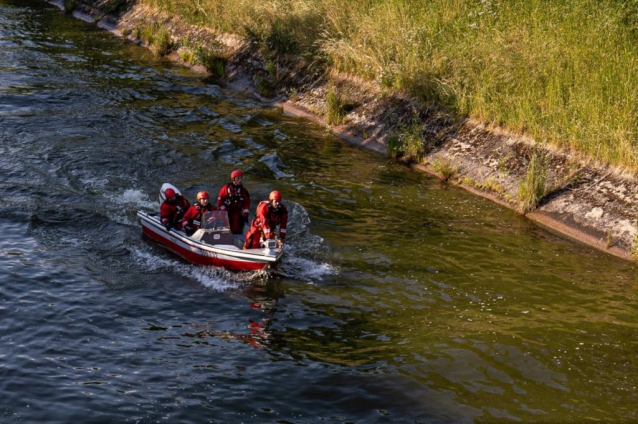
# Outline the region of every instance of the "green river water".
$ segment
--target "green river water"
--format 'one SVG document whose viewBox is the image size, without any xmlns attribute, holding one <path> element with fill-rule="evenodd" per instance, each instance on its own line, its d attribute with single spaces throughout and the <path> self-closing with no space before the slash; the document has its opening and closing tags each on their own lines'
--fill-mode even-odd
<svg viewBox="0 0 638 424">
<path fill-rule="evenodd" d="M 548 232 L 512 211 L 371 152 L 343 142 L 319 126 L 258 103 L 249 93 L 228 92 L 189 70 L 154 58 L 148 51 L 39 1 L 0 0 L 0 259 L 0 422 L 431 422 L 638 422 L 638 323 L 637 266 Z M 254 205 L 276 188 L 291 211 L 284 276 L 238 275 L 192 266 L 142 236 L 137 210 L 157 211 L 157 193 L 162 182 L 172 182 L 191 198 L 203 188 L 215 195 L 234 168 L 242 168 Z"/>
</svg>

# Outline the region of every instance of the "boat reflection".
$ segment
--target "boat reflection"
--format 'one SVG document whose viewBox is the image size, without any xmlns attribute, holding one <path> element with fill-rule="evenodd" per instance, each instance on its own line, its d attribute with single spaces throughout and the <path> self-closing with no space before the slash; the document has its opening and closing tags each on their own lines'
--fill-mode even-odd
<svg viewBox="0 0 638 424">
<path fill-rule="evenodd" d="M 203 339 L 214 337 L 226 341 L 240 341 L 259 349 L 266 347 L 271 336 L 269 332 L 269 327 L 272 321 L 278 299 L 283 296 L 282 283 L 278 280 L 274 279 L 272 280 L 264 280 L 254 281 L 248 284 L 244 289 L 242 294 L 248 302 L 248 311 L 247 324 L 243 327 L 246 331 L 237 331 L 219 330 L 211 329 L 212 323 L 202 324 L 191 324 L 191 328 L 199 329 L 198 331 L 186 333 L 183 336 L 192 338 Z"/>
</svg>

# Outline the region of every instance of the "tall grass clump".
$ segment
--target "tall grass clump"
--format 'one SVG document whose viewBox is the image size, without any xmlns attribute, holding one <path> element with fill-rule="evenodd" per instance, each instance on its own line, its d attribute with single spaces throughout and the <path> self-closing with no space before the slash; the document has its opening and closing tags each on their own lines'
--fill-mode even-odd
<svg viewBox="0 0 638 424">
<path fill-rule="evenodd" d="M 244 0 L 139 0 L 162 11 L 180 16 L 188 22 L 249 37 L 271 54 L 302 57 L 378 83 L 388 90 L 401 90 L 424 101 L 435 102 L 453 112 L 529 135 L 538 140 L 583 153 L 597 160 L 638 170 L 638 14 L 638 0 L 457 0 L 407 1 L 403 0 L 274 0 L 259 2 Z"/>
<path fill-rule="evenodd" d="M 195 52 L 195 62 L 205 67 L 208 72 L 215 78 L 220 79 L 226 77 L 226 69 L 227 59 L 219 51 L 215 46 L 211 47 L 207 47 L 199 46 Z"/>
<path fill-rule="evenodd" d="M 415 114 L 409 122 L 397 125 L 397 128 L 388 138 L 387 144 L 389 156 L 395 158 L 404 157 L 413 162 L 421 163 L 425 155 L 422 134 L 422 127 Z"/>
<path fill-rule="evenodd" d="M 433 170 L 438 173 L 442 176 L 444 181 L 447 181 L 458 174 L 458 167 L 454 166 L 449 159 L 444 159 L 438 158 L 433 161 L 431 165 Z"/>
<path fill-rule="evenodd" d="M 547 170 L 547 163 L 538 152 L 534 152 L 531 157 L 527 172 L 524 180 L 520 183 L 517 194 L 517 198 L 519 202 L 520 210 L 523 214 L 535 209 L 546 194 Z"/>
<path fill-rule="evenodd" d="M 343 123 L 346 117 L 345 104 L 345 100 L 343 96 L 334 85 L 330 84 L 328 87 L 326 97 L 326 121 L 328 125 L 339 125 Z"/>
<path fill-rule="evenodd" d="M 179 58 L 183 62 L 189 65 L 197 64 L 197 51 L 199 47 L 199 44 L 193 43 L 188 40 L 182 40 L 178 49 Z"/>
<path fill-rule="evenodd" d="M 164 56 L 170 53 L 174 49 L 175 45 L 170 34 L 165 27 L 155 24 L 148 24 L 143 26 L 140 32 L 140 38 L 149 45 L 154 54 L 158 56 Z"/>
</svg>

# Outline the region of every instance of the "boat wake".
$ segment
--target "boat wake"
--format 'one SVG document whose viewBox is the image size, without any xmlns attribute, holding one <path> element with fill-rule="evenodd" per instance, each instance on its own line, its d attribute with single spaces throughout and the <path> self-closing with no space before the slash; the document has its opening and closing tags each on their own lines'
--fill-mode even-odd
<svg viewBox="0 0 638 424">
<path fill-rule="evenodd" d="M 142 267 L 151 272 L 173 272 L 198 282 L 204 286 L 212 290 L 221 292 L 236 289 L 241 286 L 241 282 L 236 281 L 233 277 L 233 273 L 221 268 L 197 266 L 185 262 L 180 259 L 169 259 L 151 252 L 142 250 L 134 247 L 131 252 L 135 261 Z"/>
<path fill-rule="evenodd" d="M 319 282 L 325 277 L 339 274 L 339 269 L 328 261 L 330 250 L 321 237 L 310 232 L 309 225 L 311 221 L 305 208 L 294 202 L 287 202 L 289 213 L 289 222 L 286 249 L 286 253 L 279 267 L 279 272 L 281 276 L 305 281 L 309 283 Z"/>
<path fill-rule="evenodd" d="M 108 205 L 112 205 L 112 210 L 107 210 L 107 217 L 117 223 L 129 226 L 139 226 L 139 220 L 135 215 L 137 210 L 141 209 L 155 212 L 159 212 L 159 205 L 156 199 L 151 200 L 148 195 L 137 189 L 127 189 L 120 193 L 110 193 L 106 196 L 109 200 Z M 123 208 L 127 213 L 121 213 Z"/>
</svg>

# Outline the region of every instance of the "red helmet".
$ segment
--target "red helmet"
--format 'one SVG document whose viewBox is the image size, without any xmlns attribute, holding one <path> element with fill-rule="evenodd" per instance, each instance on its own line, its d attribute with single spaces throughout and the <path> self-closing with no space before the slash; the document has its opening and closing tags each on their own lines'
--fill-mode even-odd
<svg viewBox="0 0 638 424">
<path fill-rule="evenodd" d="M 243 177 L 244 174 L 243 173 L 241 170 L 234 170 L 233 172 L 232 170 L 230 177 L 231 175 L 231 180 L 233 180 L 237 177 Z"/>
<path fill-rule="evenodd" d="M 199 200 L 206 198 L 204 199 L 209 199 L 209 195 L 208 192 L 204 191 L 199 191 L 201 192 L 198 192 L 196 197 L 198 202 Z"/>
<path fill-rule="evenodd" d="M 168 198 L 174 197 L 176 194 L 175 190 L 171 188 L 167 188 L 164 193 L 165 193 L 165 197 Z"/>
<path fill-rule="evenodd" d="M 270 193 L 269 198 L 270 201 L 275 200 L 280 201 L 282 200 L 282 196 L 280 192 L 275 190 Z"/>
</svg>

